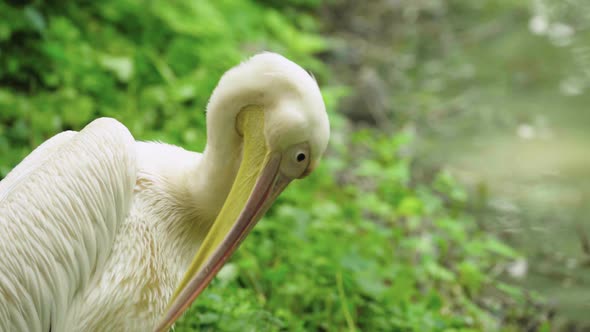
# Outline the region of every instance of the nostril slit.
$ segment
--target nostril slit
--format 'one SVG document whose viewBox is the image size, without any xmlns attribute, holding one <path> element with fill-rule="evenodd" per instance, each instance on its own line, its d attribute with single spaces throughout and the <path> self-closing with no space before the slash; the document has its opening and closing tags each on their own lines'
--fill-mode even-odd
<svg viewBox="0 0 590 332">
<path fill-rule="evenodd" d="M 304 161 L 306 157 L 305 154 L 301 153 L 299 153 L 296 158 L 297 158 L 298 163 L 299 162 Z"/>
</svg>

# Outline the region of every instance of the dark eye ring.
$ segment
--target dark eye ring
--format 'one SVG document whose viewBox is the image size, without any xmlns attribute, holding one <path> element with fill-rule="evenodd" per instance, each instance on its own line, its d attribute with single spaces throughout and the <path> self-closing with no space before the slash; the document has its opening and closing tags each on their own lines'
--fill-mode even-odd
<svg viewBox="0 0 590 332">
<path fill-rule="evenodd" d="M 299 162 L 301 162 L 305 160 L 306 158 L 305 154 L 303 153 L 298 153 L 296 157 L 296 160 Z"/>
</svg>

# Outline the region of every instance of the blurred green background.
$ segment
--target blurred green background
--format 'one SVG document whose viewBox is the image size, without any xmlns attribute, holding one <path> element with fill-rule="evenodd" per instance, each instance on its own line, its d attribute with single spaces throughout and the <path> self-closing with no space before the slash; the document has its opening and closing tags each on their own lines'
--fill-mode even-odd
<svg viewBox="0 0 590 332">
<path fill-rule="evenodd" d="M 199 151 L 205 146 L 205 105 L 222 72 L 263 49 L 281 53 L 311 71 L 319 81 L 330 115 L 333 134 L 328 154 L 312 177 L 291 185 L 206 291 L 177 325 L 176 331 L 587 331 L 590 327 L 590 249 L 588 216 L 590 191 L 588 146 L 590 113 L 590 3 L 584 0 L 375 0 L 371 1 L 335 0 L 237 0 L 201 1 L 126 0 L 80 1 L 0 0 L 0 179 L 42 141 L 65 129 L 78 130 L 97 116 L 112 116 L 124 123 L 138 140 L 159 140 Z"/>
</svg>

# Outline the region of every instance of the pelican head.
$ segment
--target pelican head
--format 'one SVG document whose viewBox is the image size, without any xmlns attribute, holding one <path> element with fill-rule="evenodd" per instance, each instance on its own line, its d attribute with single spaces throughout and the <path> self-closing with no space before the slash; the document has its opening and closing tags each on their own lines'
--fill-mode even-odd
<svg viewBox="0 0 590 332">
<path fill-rule="evenodd" d="M 329 137 L 329 125 L 324 103 L 317 83 L 308 73 L 295 63 L 279 55 L 271 53 L 262 53 L 235 67 L 224 74 L 212 95 L 207 110 L 208 141 L 204 156 L 205 160 L 213 155 L 239 154 L 239 167 L 231 188 L 217 216 L 176 291 L 169 306 L 168 310 L 156 331 L 165 331 L 171 325 L 205 288 L 217 272 L 277 197 L 292 180 L 305 177 L 316 167 L 327 146 Z M 222 163 L 223 156 L 217 158 L 218 163 Z"/>
<path fill-rule="evenodd" d="M 284 152 L 288 148 L 296 144 L 305 142 L 309 145 L 306 158 L 310 167 L 305 174 L 309 174 L 317 164 L 327 146 L 330 132 L 328 119 L 324 103 L 317 82 L 301 67 L 280 55 L 273 53 L 261 53 L 225 73 L 212 95 L 208 108 L 208 128 L 223 128 L 224 124 L 236 123 L 236 134 L 243 137 L 239 124 L 240 117 L 257 108 L 264 111 L 264 136 L 268 149 L 273 152 Z M 227 141 L 229 133 L 211 130 L 208 133 L 208 145 Z M 225 110 L 238 110 L 237 114 L 231 111 Z M 225 109 L 217 112 L 218 109 Z"/>
</svg>

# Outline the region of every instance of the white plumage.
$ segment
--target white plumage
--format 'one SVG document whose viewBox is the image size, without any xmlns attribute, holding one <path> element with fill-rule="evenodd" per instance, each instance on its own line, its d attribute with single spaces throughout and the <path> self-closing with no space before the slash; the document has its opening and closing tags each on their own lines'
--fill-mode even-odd
<svg viewBox="0 0 590 332">
<path fill-rule="evenodd" d="M 165 144 L 137 142 L 123 125 L 112 119 L 97 119 L 79 132 L 63 132 L 43 143 L 15 168 L 0 184 L 0 331 L 149 331 L 155 327 L 192 258 L 198 249 L 227 197 L 240 163 L 241 138 L 235 130 L 236 116 L 246 105 L 261 105 L 270 116 L 266 117 L 265 132 L 271 150 L 305 140 L 310 142 L 314 167 L 326 146 L 329 133 L 324 106 L 315 81 L 295 64 L 278 55 L 266 53 L 257 56 L 227 73 L 216 89 L 208 107 L 208 146 L 203 155 Z M 285 112 L 295 115 L 295 128 L 277 115 Z"/>
</svg>

